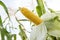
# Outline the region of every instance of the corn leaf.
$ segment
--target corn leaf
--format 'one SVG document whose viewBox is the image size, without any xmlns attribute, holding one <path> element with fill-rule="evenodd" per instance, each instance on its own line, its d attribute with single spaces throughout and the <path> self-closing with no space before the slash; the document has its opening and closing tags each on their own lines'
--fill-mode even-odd
<svg viewBox="0 0 60 40">
<path fill-rule="evenodd" d="M 27 37 L 20 24 L 19 26 L 20 31 L 19 35 L 21 36 L 22 40 L 26 40 L 27 38 Z"/>
<path fill-rule="evenodd" d="M 38 6 L 40 6 L 43 14 L 44 13 L 46 12 L 45 9 L 44 5 L 43 0 L 37 0 Z"/>
<path fill-rule="evenodd" d="M 12 34 L 11 37 L 14 37 L 14 40 L 16 40 L 16 34 Z"/>
<path fill-rule="evenodd" d="M 53 9 L 49 8 L 47 9 L 52 13 L 56 13 Z"/>
<path fill-rule="evenodd" d="M 36 10 L 39 17 L 42 15 L 42 11 L 40 6 L 36 6 Z"/>
<path fill-rule="evenodd" d="M 56 37 L 57 40 L 60 40 L 60 37 Z"/>
<path fill-rule="evenodd" d="M 56 37 L 49 35 L 48 36 L 46 40 L 56 40 Z"/>
<path fill-rule="evenodd" d="M 45 23 L 48 31 L 48 35 L 49 34 L 56 37 L 60 37 L 60 22 L 55 18 L 54 20 L 52 19 L 46 22 Z"/>
<path fill-rule="evenodd" d="M 7 40 L 12 40 L 12 39 L 11 35 L 8 35 L 7 38 Z"/>
<path fill-rule="evenodd" d="M 2 28 L 1 31 L 1 40 L 5 40 L 5 37 L 4 37 L 7 32 L 6 33 L 4 28 Z"/>
<path fill-rule="evenodd" d="M 14 40 L 16 40 L 16 33 L 14 36 Z"/>
<path fill-rule="evenodd" d="M 2 29 L 1 28 L 2 27 L 3 27 L 1 16 L 0 17 L 0 29 L 1 35 L 1 40 L 4 40 L 4 34 Z"/>
<path fill-rule="evenodd" d="M 10 34 L 5 28 L 3 28 L 5 35 Z"/>
<path fill-rule="evenodd" d="M 5 29 L 3 29 L 4 31 L 4 35 L 6 35 L 7 39 L 8 40 L 12 40 L 11 34 Z"/>
<path fill-rule="evenodd" d="M 0 0 L 0 5 L 3 7 L 9 18 L 10 18 L 9 15 L 8 10 L 5 4 L 1 1 Z"/>
<path fill-rule="evenodd" d="M 7 37 L 7 40 L 12 40 L 12 38 L 10 34 L 6 29 L 2 28 L 1 31 L 1 36 L 2 40 L 6 40 L 5 39 L 4 35 L 5 36 Z"/>
<path fill-rule="evenodd" d="M 3 31 L 5 30 L 1 29 L 1 40 L 5 40 L 4 37 L 4 32 Z"/>
<path fill-rule="evenodd" d="M 19 19 L 21 20 L 17 20 L 20 21 L 30 21 L 26 19 Z"/>
<path fill-rule="evenodd" d="M 1 16 L 0 17 L 0 26 L 3 26 Z"/>
</svg>

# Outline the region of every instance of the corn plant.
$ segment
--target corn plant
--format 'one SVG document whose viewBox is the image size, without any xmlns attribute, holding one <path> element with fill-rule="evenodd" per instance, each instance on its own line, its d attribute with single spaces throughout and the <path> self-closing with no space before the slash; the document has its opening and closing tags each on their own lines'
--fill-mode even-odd
<svg viewBox="0 0 60 40">
<path fill-rule="evenodd" d="M 9 12 L 7 7 L 4 2 L 0 1 L 0 6 L 2 6 L 7 15 L 6 19 L 2 21 L 2 18 L 0 14 L 0 35 L 1 35 L 1 40 L 17 40 L 17 34 L 11 34 L 11 31 L 8 31 L 6 27 L 7 25 L 9 25 L 8 27 L 9 27 L 9 30 L 10 30 L 11 27 L 12 29 L 18 29 L 13 27 L 13 24 L 12 24 L 11 18 L 10 18 Z M 49 32 L 53 30 L 60 30 L 59 27 L 60 27 L 60 20 L 59 20 L 60 15 L 56 16 L 55 18 L 47 21 L 45 21 L 46 23 L 45 23 L 47 27 L 48 33 L 47 34 L 46 40 L 60 40 L 60 37 L 55 37 L 58 36 L 57 34 L 56 36 L 50 35 L 50 33 Z M 22 40 L 27 40 L 27 39 L 29 40 L 26 34 L 26 32 L 25 32 L 26 30 L 25 30 L 24 25 L 20 21 L 23 21 L 24 22 L 24 21 L 27 21 L 31 23 L 32 22 L 26 19 L 21 19 L 19 21 L 15 15 L 16 15 L 16 14 L 20 9 L 18 9 L 14 15 L 15 16 L 15 19 L 19 25 L 18 25 L 20 31 L 19 32 L 18 35 L 20 36 Z M 44 3 L 44 0 L 36 0 L 37 3 L 37 6 L 36 6 L 36 11 L 38 15 L 38 17 L 40 17 L 46 13 L 47 13 L 45 7 L 47 5 Z M 56 14 L 57 12 L 55 10 L 53 10 L 54 9 L 48 8 L 49 11 L 50 11 L 50 13 L 55 13 Z M 6 21 L 8 19 L 8 23 L 6 24 L 6 26 L 3 25 Z M 35 26 L 35 24 L 32 25 L 32 26 Z M 10 22 L 12 25 L 10 26 Z M 28 11 L 29 14 L 30 12 Z M 52 24 L 53 26 L 51 26 Z M 56 25 L 58 25 L 57 27 Z M 53 29 L 52 27 L 54 27 Z M 51 29 L 50 26 L 51 26 Z M 32 19 L 32 20 L 34 20 Z M 52 23 L 52 22 L 54 22 Z M 23 11 L 23 10 L 22 10 Z M 30 18 L 30 17 L 29 17 Z M 48 27 L 49 26 L 49 27 Z M 24 28 L 24 29 L 23 29 Z M 53 34 L 53 33 L 52 34 Z"/>
</svg>

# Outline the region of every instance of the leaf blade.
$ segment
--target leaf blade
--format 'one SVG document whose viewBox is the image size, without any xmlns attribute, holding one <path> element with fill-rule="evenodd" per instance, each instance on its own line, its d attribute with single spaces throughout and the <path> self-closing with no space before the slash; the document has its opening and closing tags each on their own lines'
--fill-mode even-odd
<svg viewBox="0 0 60 40">
<path fill-rule="evenodd" d="M 37 4 L 39 5 L 36 6 L 36 10 L 39 17 L 45 13 L 46 13 L 46 11 L 44 5 L 43 0 L 37 0 Z"/>
<path fill-rule="evenodd" d="M 1 1 L 0 0 L 0 5 L 3 7 L 9 18 L 10 18 L 9 15 L 8 10 L 5 4 Z"/>
<path fill-rule="evenodd" d="M 27 38 L 26 34 L 23 30 L 20 24 L 19 27 L 19 28 L 21 32 L 18 34 L 21 36 L 22 40 L 26 40 Z"/>
<path fill-rule="evenodd" d="M 42 11 L 40 7 L 41 6 L 36 6 L 36 10 L 39 17 L 42 15 Z"/>
</svg>

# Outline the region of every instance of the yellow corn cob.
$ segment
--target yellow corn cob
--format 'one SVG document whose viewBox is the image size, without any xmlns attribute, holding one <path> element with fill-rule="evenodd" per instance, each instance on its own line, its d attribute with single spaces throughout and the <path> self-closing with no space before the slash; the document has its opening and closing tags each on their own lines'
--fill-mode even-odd
<svg viewBox="0 0 60 40">
<path fill-rule="evenodd" d="M 42 19 L 41 19 L 36 15 L 32 12 L 26 8 L 22 7 L 24 8 L 20 8 L 20 10 L 25 17 L 26 17 L 31 21 L 37 25 L 39 25 L 42 21 Z"/>
</svg>

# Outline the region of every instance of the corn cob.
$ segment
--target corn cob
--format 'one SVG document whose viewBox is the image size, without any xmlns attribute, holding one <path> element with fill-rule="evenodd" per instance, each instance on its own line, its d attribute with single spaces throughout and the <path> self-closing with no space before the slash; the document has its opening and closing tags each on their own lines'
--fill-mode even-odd
<svg viewBox="0 0 60 40">
<path fill-rule="evenodd" d="M 19 8 L 22 14 L 26 17 L 31 21 L 37 25 L 39 25 L 42 21 L 42 19 L 41 19 L 36 15 L 32 12 L 26 8 L 22 7 L 24 8 Z"/>
</svg>

